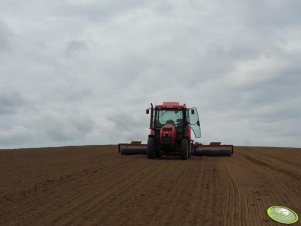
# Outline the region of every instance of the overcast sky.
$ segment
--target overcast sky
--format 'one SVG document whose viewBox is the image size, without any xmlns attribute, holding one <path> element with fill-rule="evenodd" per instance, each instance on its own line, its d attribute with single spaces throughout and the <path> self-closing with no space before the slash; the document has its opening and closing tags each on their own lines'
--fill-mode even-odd
<svg viewBox="0 0 301 226">
<path fill-rule="evenodd" d="M 151 102 L 174 101 L 184 102 L 190 107 L 198 107 L 203 138 L 196 140 L 203 143 L 214 141 L 237 145 L 301 147 L 301 0 L 234 0 L 222 1 L 188 0 L 156 0 L 152 1 L 138 0 L 44 0 L 0 0 L 0 148 L 8 148 L 118 143 L 138 140 L 147 141 L 149 118 L 145 113 Z"/>
</svg>

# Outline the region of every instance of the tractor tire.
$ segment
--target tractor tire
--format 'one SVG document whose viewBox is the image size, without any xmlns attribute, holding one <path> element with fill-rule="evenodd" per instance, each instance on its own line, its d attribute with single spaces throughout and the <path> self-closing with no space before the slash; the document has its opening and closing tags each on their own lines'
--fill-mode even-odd
<svg viewBox="0 0 301 226">
<path fill-rule="evenodd" d="M 191 146 L 191 155 L 194 156 L 195 154 L 195 148 L 192 144 Z"/>
<path fill-rule="evenodd" d="M 188 147 L 188 158 L 191 158 L 192 152 L 191 147 L 192 149 L 191 144 L 191 143 L 189 140 Z"/>
<path fill-rule="evenodd" d="M 155 145 L 154 139 L 153 137 L 149 137 L 148 139 L 147 150 L 147 158 L 152 159 L 156 158 L 156 154 Z"/>
<path fill-rule="evenodd" d="M 181 147 L 181 153 L 180 151 L 181 159 L 183 160 L 187 160 L 189 156 L 189 140 L 185 138 L 182 140 Z"/>
</svg>

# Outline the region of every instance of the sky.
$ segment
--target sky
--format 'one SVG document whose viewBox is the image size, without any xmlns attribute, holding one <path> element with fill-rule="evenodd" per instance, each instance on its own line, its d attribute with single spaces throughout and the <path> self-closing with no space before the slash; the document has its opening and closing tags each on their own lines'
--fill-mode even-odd
<svg viewBox="0 0 301 226">
<path fill-rule="evenodd" d="M 178 101 L 190 107 L 197 107 L 203 136 L 195 141 L 207 144 L 211 141 L 220 141 L 225 144 L 259 146 L 301 147 L 301 0 L 238 0 L 220 1 L 190 0 L 186 1 L 176 0 L 101 0 L 27 0 L 0 0 L 0 148 L 42 147 L 53 146 L 102 144 L 114 144 L 139 140 L 146 142 L 149 131 L 149 116 L 144 113 L 151 103 L 160 103 L 164 101 Z"/>
</svg>

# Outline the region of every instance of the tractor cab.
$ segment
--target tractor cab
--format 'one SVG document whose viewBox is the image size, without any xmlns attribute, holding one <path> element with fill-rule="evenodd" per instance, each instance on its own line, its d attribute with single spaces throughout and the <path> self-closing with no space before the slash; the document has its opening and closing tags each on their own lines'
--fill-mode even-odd
<svg viewBox="0 0 301 226">
<path fill-rule="evenodd" d="M 168 124 L 173 125 L 176 127 L 180 127 L 183 126 L 184 118 L 185 111 L 182 109 L 157 109 L 155 112 L 155 116 L 154 127 L 161 127 Z"/>
<path fill-rule="evenodd" d="M 151 130 L 161 128 L 166 125 L 172 125 L 179 129 L 182 128 L 188 127 L 192 129 L 196 138 L 201 138 L 201 133 L 199 120 L 198 113 L 196 108 L 186 108 L 186 105 L 184 104 L 181 105 L 179 102 L 163 102 L 163 105 L 156 105 L 154 109 L 151 103 L 151 108 L 147 109 L 145 114 L 149 114 L 151 110 L 150 127 Z"/>
</svg>

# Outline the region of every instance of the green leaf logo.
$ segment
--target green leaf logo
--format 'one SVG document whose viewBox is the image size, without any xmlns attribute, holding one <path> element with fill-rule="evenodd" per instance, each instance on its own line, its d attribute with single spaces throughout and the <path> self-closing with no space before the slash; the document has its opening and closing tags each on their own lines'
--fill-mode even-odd
<svg viewBox="0 0 301 226">
<path fill-rule="evenodd" d="M 267 213 L 270 218 L 275 221 L 284 224 L 292 224 L 297 222 L 298 220 L 298 215 L 292 210 L 286 207 L 280 206 L 273 206 L 269 208 L 268 207 Z"/>
</svg>

